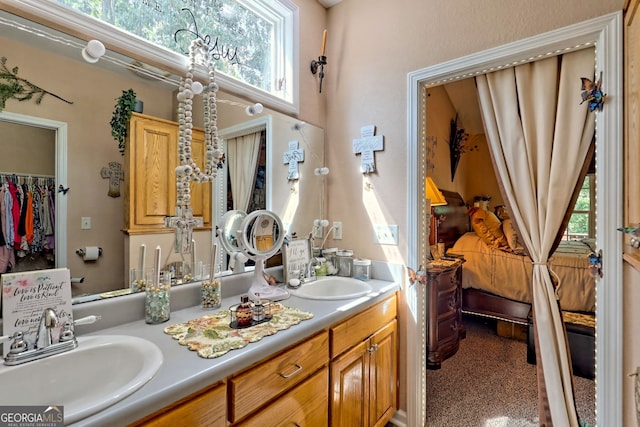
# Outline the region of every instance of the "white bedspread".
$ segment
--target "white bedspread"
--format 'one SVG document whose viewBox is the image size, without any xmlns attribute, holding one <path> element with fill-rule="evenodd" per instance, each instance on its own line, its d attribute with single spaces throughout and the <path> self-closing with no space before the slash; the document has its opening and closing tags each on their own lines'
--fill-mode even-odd
<svg viewBox="0 0 640 427">
<path fill-rule="evenodd" d="M 474 288 L 507 298 L 527 303 L 531 303 L 531 292 L 532 264 L 530 258 L 489 247 L 473 231 L 463 235 L 448 252 L 464 255 L 466 261 L 463 265 L 463 288 Z M 595 279 L 588 274 L 588 256 L 591 251 L 588 245 L 581 242 L 569 242 L 563 241 L 549 261 L 550 270 L 558 277 L 559 283 L 557 292 L 562 310 L 591 312 L 595 312 Z"/>
</svg>

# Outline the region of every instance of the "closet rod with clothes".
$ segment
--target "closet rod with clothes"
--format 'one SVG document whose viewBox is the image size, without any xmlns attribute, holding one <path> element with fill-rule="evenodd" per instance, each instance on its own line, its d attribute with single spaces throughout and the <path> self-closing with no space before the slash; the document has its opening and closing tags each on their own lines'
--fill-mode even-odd
<svg viewBox="0 0 640 427">
<path fill-rule="evenodd" d="M 16 263 L 16 258 L 21 259 L 30 254 L 42 254 L 50 258 L 54 258 L 55 240 L 55 178 L 49 175 L 35 174 L 22 174 L 0 171 L 0 210 L 3 214 L 0 218 L 0 273 L 11 271 Z"/>
</svg>

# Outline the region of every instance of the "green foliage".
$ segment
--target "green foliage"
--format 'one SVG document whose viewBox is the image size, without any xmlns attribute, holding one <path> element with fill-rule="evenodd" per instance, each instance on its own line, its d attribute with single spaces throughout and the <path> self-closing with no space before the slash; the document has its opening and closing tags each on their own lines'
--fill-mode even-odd
<svg viewBox="0 0 640 427">
<path fill-rule="evenodd" d="M 61 4 L 113 25 L 151 42 L 179 53 L 186 54 L 190 43 L 197 36 L 204 38 L 212 48 L 217 38 L 218 50 L 212 50 L 212 57 L 222 60 L 216 61 L 216 69 L 230 76 L 262 89 L 269 91 L 273 79 L 271 62 L 273 49 L 274 26 L 267 20 L 255 13 L 238 0 L 167 0 L 160 2 L 102 0 L 56 0 Z M 224 54 L 232 54 L 237 49 L 237 60 L 233 61 L 228 57 L 224 60 Z M 190 14 L 181 10 L 186 7 L 195 15 L 195 23 Z M 256 2 L 269 5 L 269 1 L 262 0 Z M 189 30 L 177 33 L 181 29 Z"/>
<path fill-rule="evenodd" d="M 127 126 L 130 119 L 136 103 L 136 95 L 132 88 L 127 90 L 123 90 L 122 95 L 118 98 L 116 98 L 117 103 L 116 103 L 110 123 L 112 129 L 111 134 L 118 143 L 120 152 L 124 157 L 125 149 L 125 142 L 127 135 Z"/>
<path fill-rule="evenodd" d="M 40 104 L 44 96 L 48 94 L 71 105 L 73 103 L 66 100 L 37 86 L 22 78 L 18 77 L 19 68 L 17 66 L 9 69 L 7 65 L 7 58 L 3 56 L 0 60 L 0 112 L 6 107 L 6 100 L 13 99 L 20 101 L 26 101 L 35 98 L 36 104 Z"/>
</svg>

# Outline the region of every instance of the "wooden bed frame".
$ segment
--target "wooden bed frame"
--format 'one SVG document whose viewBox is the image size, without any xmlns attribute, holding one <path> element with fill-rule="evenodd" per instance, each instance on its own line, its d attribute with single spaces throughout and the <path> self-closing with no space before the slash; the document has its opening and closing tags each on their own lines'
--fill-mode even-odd
<svg viewBox="0 0 640 427">
<path fill-rule="evenodd" d="M 513 300 L 475 289 L 463 289 L 462 311 L 466 313 L 493 318 L 523 325 L 528 325 L 528 319 L 532 304 Z M 469 208 L 459 193 L 442 190 L 448 205 L 432 207 L 431 236 L 437 236 L 437 243 L 444 243 L 446 249 L 451 248 L 458 239 L 465 233 L 472 230 L 469 217 L 467 213 Z"/>
</svg>

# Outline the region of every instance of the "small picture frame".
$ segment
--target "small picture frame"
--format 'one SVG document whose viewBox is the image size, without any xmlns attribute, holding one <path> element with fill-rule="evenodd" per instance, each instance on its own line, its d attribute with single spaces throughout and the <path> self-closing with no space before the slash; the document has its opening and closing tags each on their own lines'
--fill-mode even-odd
<svg viewBox="0 0 640 427">
<path fill-rule="evenodd" d="M 285 283 L 288 283 L 291 278 L 298 278 L 300 273 L 303 273 L 311 259 L 311 244 L 309 238 L 301 238 L 299 239 L 293 239 L 283 245 L 282 255 L 283 253 L 284 279 Z M 296 276 L 296 271 L 298 272 Z"/>
</svg>

